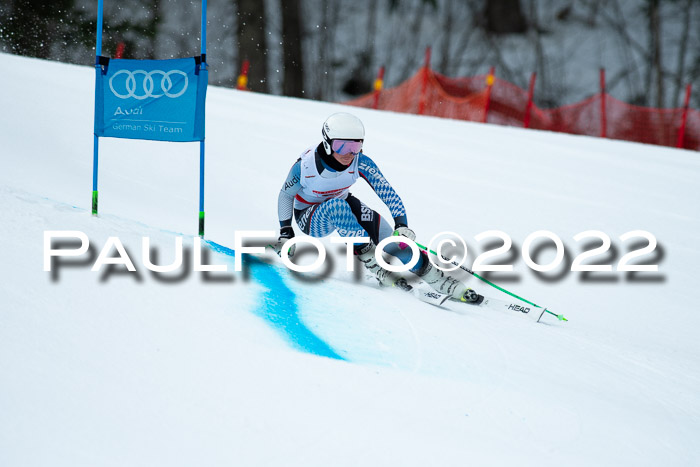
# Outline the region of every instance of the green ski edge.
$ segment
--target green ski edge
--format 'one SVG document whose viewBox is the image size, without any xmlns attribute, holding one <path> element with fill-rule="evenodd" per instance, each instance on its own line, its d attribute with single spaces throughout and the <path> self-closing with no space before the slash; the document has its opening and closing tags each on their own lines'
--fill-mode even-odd
<svg viewBox="0 0 700 467">
<path fill-rule="evenodd" d="M 501 291 L 517 299 L 536 307 L 544 310 L 544 312 L 556 317 L 560 321 L 569 321 L 564 316 L 555 313 L 547 309 L 513 293 L 482 277 L 478 274 L 463 266 L 460 266 L 460 268 L 466 271 L 480 280 Z M 423 250 L 428 251 L 437 257 L 439 255 L 436 252 L 427 248 L 427 247 L 416 242 L 416 245 Z M 457 263 L 453 262 L 451 263 L 457 266 Z"/>
<path fill-rule="evenodd" d="M 94 190 L 92 192 L 92 215 L 97 215 L 98 213 L 98 191 Z"/>
</svg>

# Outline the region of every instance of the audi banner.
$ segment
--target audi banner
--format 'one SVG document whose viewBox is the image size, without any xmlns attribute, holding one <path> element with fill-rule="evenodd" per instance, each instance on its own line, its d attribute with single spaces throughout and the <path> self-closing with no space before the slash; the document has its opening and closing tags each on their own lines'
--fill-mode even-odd
<svg viewBox="0 0 700 467">
<path fill-rule="evenodd" d="M 141 60 L 111 59 L 102 65 L 102 73 L 97 73 L 95 101 L 95 135 L 102 137 L 111 137 L 181 142 L 204 140 L 204 114 L 208 72 L 193 58 L 164 60 Z"/>
</svg>

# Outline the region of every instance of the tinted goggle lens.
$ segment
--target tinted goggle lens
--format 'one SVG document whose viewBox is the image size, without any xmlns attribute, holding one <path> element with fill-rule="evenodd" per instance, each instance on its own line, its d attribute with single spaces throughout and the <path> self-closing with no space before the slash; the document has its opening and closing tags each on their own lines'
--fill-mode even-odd
<svg viewBox="0 0 700 467">
<path fill-rule="evenodd" d="M 361 151 L 363 143 L 361 140 L 343 140 L 337 139 L 332 141 L 332 147 L 333 151 L 340 155 L 346 155 L 350 153 L 357 154 Z"/>
</svg>

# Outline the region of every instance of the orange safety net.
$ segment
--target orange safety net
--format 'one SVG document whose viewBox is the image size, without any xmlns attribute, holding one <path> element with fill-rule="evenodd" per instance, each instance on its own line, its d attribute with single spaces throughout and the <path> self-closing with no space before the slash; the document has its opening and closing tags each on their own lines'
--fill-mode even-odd
<svg viewBox="0 0 700 467">
<path fill-rule="evenodd" d="M 487 123 L 523 127 L 525 123 L 529 97 L 527 91 L 507 81 L 493 77 L 493 84 L 489 90 L 486 75 L 457 78 L 446 77 L 424 66 L 412 77 L 394 88 L 374 92 L 344 103 L 353 106 L 473 121 L 483 122 L 485 113 Z M 662 109 L 635 106 L 625 103 L 605 93 L 598 93 L 578 103 L 552 109 L 543 109 L 531 104 L 529 128 L 582 135 L 598 136 L 657 145 L 676 147 L 684 112 L 684 108 Z M 700 150 L 700 110 L 687 109 L 687 117 L 682 147 L 687 149 Z"/>
</svg>

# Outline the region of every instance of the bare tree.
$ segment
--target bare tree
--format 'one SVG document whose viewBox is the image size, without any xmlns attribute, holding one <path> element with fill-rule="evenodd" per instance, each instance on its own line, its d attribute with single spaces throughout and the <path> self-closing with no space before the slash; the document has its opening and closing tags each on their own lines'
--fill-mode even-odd
<svg viewBox="0 0 700 467">
<path fill-rule="evenodd" d="M 410 50 L 420 50 L 420 41 L 426 16 L 428 5 L 434 13 L 437 9 L 437 5 L 435 1 L 421 0 L 419 5 L 415 10 L 413 17 L 408 29 L 411 33 L 407 42 L 403 45 L 408 45 Z M 422 65 L 423 54 L 420 51 L 417 55 L 415 54 L 409 58 L 405 63 L 400 75 L 405 78 L 409 76 L 417 69 L 416 64 Z M 394 0 L 397 5 L 399 0 Z"/>
<path fill-rule="evenodd" d="M 283 95 L 295 97 L 304 97 L 304 73 L 302 43 L 303 36 L 300 9 L 300 0 L 282 0 L 282 37 L 284 74 L 283 89 Z"/>
<path fill-rule="evenodd" d="M 528 25 L 525 16 L 523 15 L 519 0 L 487 0 L 485 8 L 486 31 L 496 34 L 524 33 L 527 29 Z"/>
<path fill-rule="evenodd" d="M 454 39 L 453 27 L 454 23 L 454 4 L 448 1 L 443 4 L 444 10 L 444 21 L 442 31 L 442 43 L 441 48 L 442 52 L 441 59 L 438 69 L 442 74 L 447 74 L 450 63 L 450 45 Z"/>
<path fill-rule="evenodd" d="M 656 89 L 656 106 L 660 108 L 663 104 L 663 89 L 662 84 L 661 61 L 660 10 L 660 0 L 647 0 L 645 7 L 646 9 L 648 34 L 648 61 L 646 79 L 647 101 L 647 105 L 652 105 L 652 91 L 655 86 Z"/>
<path fill-rule="evenodd" d="M 673 94 L 673 105 L 680 107 L 682 98 L 681 94 L 683 86 L 683 80 L 685 76 L 685 67 L 688 43 L 690 28 L 690 21 L 692 14 L 692 6 L 693 0 L 686 0 L 681 8 L 681 14 L 684 14 L 684 18 L 681 37 L 678 49 L 678 66 L 674 91 Z"/>
<path fill-rule="evenodd" d="M 57 0 L 53 2 L 39 2 L 31 0 L 3 0 L 0 4 L 0 44 L 5 44 L 0 50 L 16 54 L 42 58 L 46 59 L 50 58 L 68 60 L 68 54 L 62 54 L 56 57 L 56 49 L 54 45 L 59 44 L 63 46 L 60 50 L 65 49 L 68 44 L 78 46 L 86 52 L 94 40 L 94 25 L 89 22 L 94 18 L 88 18 L 85 12 L 76 7 L 76 0 Z M 86 58 L 91 54 L 81 55 Z"/>
<path fill-rule="evenodd" d="M 329 0 L 322 3 L 323 10 L 320 24 L 320 28 L 318 56 L 318 63 L 320 71 L 320 81 L 316 87 L 315 99 L 325 100 L 331 93 L 334 79 L 333 52 L 335 48 L 335 34 L 333 33 L 338 15 L 338 9 L 335 4 L 335 0 Z"/>
<path fill-rule="evenodd" d="M 468 22 L 465 18 L 456 31 L 457 36 L 453 40 L 457 45 L 453 48 L 455 52 L 455 56 L 449 60 L 452 65 L 452 73 L 456 74 L 463 71 L 465 61 L 468 57 L 468 49 L 473 38 L 477 37 L 478 27 L 478 21 L 475 7 L 472 1 L 467 0 L 463 3 L 466 8 L 466 17 L 472 19 Z"/>
</svg>

